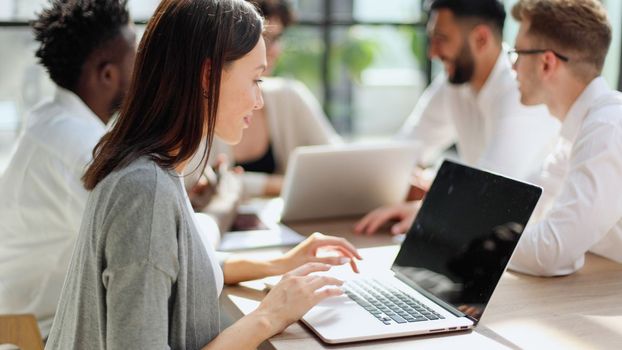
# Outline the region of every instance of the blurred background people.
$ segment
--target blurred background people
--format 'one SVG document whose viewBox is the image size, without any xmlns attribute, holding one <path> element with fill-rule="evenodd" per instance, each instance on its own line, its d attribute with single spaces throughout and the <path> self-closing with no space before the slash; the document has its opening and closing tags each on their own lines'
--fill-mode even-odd
<svg viewBox="0 0 622 350">
<path fill-rule="evenodd" d="M 525 106 L 521 104 L 518 85 L 502 40 L 502 35 L 506 13 L 502 2 L 498 0 L 434 0 L 429 3 L 430 14 L 427 28 L 429 40 L 428 56 L 442 62 L 446 74 L 436 78 L 423 94 L 399 133 L 399 138 L 412 141 L 418 146 L 414 163 L 423 167 L 434 164 L 448 147 L 455 143 L 459 160 L 466 164 L 520 179 L 524 179 L 538 172 L 555 143 L 559 129 L 559 122 L 552 118 L 544 106 Z M 371 234 L 387 221 L 394 220 L 399 221 L 390 229 L 395 234 L 406 232 L 413 220 L 410 209 L 418 203 L 402 203 L 397 205 L 377 209 L 362 219 L 355 227 L 355 232 Z M 431 182 L 419 178 L 415 180 L 418 186 L 412 199 L 420 199 Z"/>
</svg>

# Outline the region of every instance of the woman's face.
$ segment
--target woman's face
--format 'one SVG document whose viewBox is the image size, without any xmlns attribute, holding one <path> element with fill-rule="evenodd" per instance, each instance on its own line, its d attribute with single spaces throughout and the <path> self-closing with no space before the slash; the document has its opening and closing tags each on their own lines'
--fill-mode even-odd
<svg viewBox="0 0 622 350">
<path fill-rule="evenodd" d="M 266 48 L 263 38 L 260 38 L 256 46 L 245 56 L 233 62 L 223 70 L 222 74 L 215 132 L 220 139 L 229 144 L 236 144 L 240 142 L 244 130 L 251 124 L 252 111 L 263 108 L 263 100 L 259 85 L 261 77 L 267 67 L 266 56 Z"/>
</svg>

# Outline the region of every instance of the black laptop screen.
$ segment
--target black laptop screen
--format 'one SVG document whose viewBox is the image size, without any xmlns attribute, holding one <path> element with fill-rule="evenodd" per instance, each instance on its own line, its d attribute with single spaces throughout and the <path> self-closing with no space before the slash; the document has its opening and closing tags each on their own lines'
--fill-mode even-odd
<svg viewBox="0 0 622 350">
<path fill-rule="evenodd" d="M 425 294 L 452 306 L 475 319 L 479 320 L 513 252 L 521 233 L 529 218 L 541 193 L 541 188 L 451 162 L 445 161 L 441 167 L 406 238 L 403 243 L 392 268 L 400 278 Z"/>
</svg>

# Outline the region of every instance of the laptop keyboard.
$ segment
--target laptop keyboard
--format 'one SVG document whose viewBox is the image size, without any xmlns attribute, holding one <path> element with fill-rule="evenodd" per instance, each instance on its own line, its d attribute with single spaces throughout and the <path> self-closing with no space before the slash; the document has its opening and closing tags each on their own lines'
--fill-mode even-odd
<svg viewBox="0 0 622 350">
<path fill-rule="evenodd" d="M 395 324 L 399 324 L 432 320 L 444 319 L 444 317 L 415 299 L 411 296 L 393 287 L 386 286 L 375 280 L 356 280 L 346 282 L 343 288 L 346 295 L 386 325 Z"/>
</svg>

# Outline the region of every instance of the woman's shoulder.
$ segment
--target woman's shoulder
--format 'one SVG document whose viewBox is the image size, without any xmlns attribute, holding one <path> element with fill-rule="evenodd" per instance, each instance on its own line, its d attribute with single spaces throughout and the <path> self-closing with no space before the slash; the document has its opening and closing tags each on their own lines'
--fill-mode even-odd
<svg viewBox="0 0 622 350">
<path fill-rule="evenodd" d="M 177 244 L 176 227 L 183 216 L 180 197 L 181 181 L 173 177 L 173 173 L 162 168 L 151 159 L 141 158 L 110 174 L 96 187 L 87 207 L 85 216 L 93 218 L 91 226 L 96 230 L 100 230 L 105 237 L 106 253 L 108 268 L 113 270 L 148 261 L 173 276 L 176 266 L 171 267 L 167 261 L 174 261 L 170 254 L 176 255 L 176 248 L 168 254 L 161 253 Z"/>
<path fill-rule="evenodd" d="M 96 186 L 95 191 L 106 192 L 114 192 L 116 196 L 130 198 L 152 197 L 156 194 L 168 196 L 175 196 L 179 191 L 173 177 L 172 171 L 164 169 L 154 161 L 146 157 L 142 157 L 133 161 L 123 168 L 113 171 Z"/>
</svg>

